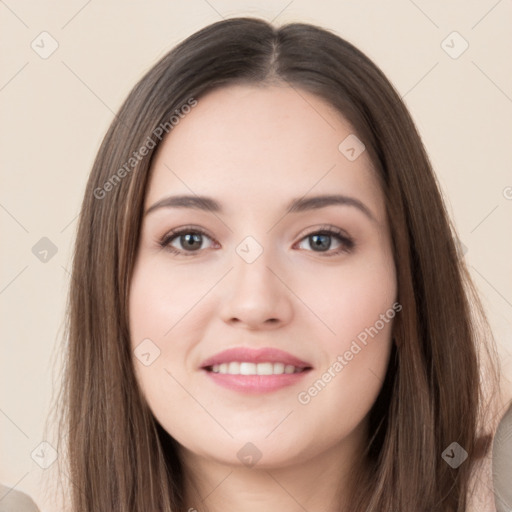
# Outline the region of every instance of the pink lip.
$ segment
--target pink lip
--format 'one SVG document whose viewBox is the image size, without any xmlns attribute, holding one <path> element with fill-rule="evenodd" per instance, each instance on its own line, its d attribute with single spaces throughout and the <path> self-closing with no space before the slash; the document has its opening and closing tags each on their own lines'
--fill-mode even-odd
<svg viewBox="0 0 512 512">
<path fill-rule="evenodd" d="M 201 368 L 211 367 L 216 364 L 228 363 L 233 361 L 259 363 L 263 362 L 282 363 L 286 365 L 292 365 L 299 368 L 311 368 L 310 364 L 284 351 L 278 349 L 272 348 L 253 349 L 245 347 L 238 347 L 225 350 L 207 359 L 201 364 Z"/>
<path fill-rule="evenodd" d="M 242 347 L 230 349 L 223 351 L 204 361 L 201 368 L 215 383 L 226 388 L 239 392 L 252 394 L 270 392 L 295 384 L 302 379 L 313 368 L 310 364 L 288 353 L 281 350 L 272 348 L 252 349 Z M 305 369 L 301 372 L 291 374 L 271 375 L 239 375 L 221 374 L 210 371 L 212 366 L 219 364 L 232 362 L 234 361 L 258 363 L 263 362 L 281 363 Z"/>
<path fill-rule="evenodd" d="M 309 374 L 310 370 L 304 370 L 303 372 L 290 374 L 272 375 L 233 375 L 216 373 L 205 371 L 206 375 L 210 378 L 217 384 L 224 387 L 238 392 L 254 394 L 270 392 L 289 386 L 293 385 L 300 381 L 307 374 Z"/>
</svg>

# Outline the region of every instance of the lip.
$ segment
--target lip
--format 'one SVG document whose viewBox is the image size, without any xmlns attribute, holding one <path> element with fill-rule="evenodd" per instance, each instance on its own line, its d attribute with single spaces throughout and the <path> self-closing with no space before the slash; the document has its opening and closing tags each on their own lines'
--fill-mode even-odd
<svg viewBox="0 0 512 512">
<path fill-rule="evenodd" d="M 259 349 L 253 349 L 246 347 L 237 347 L 225 350 L 205 360 L 201 365 L 202 369 L 218 364 L 240 361 L 255 363 L 269 362 L 276 363 L 282 363 L 286 365 L 292 365 L 299 368 L 312 368 L 311 364 L 298 358 L 287 352 L 277 349 L 268 347 Z"/>
<path fill-rule="evenodd" d="M 252 349 L 245 347 L 238 347 L 223 351 L 205 360 L 200 368 L 216 384 L 231 390 L 242 393 L 256 394 L 272 392 L 297 383 L 312 371 L 312 365 L 287 352 L 272 348 Z M 301 372 L 291 374 L 269 375 L 236 375 L 215 373 L 209 370 L 213 365 L 232 362 L 235 361 L 257 363 L 265 362 L 280 363 L 301 368 Z"/>
</svg>

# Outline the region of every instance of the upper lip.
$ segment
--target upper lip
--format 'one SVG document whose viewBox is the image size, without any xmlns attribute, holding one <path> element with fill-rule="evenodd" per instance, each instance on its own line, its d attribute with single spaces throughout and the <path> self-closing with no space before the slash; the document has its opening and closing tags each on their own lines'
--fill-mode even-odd
<svg viewBox="0 0 512 512">
<path fill-rule="evenodd" d="M 232 361 L 241 362 L 263 363 L 262 362 L 282 363 L 286 365 L 292 365 L 298 368 L 311 368 L 311 364 L 300 359 L 287 352 L 279 349 L 267 347 L 267 348 L 256 349 L 245 347 L 235 347 L 220 352 L 207 359 L 201 364 L 201 368 L 205 368 L 224 363 L 234 362 Z"/>
</svg>

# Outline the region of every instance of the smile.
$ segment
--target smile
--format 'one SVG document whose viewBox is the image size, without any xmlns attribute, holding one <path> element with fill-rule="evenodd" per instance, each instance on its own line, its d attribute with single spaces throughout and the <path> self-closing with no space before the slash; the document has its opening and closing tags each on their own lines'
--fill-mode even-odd
<svg viewBox="0 0 512 512">
<path fill-rule="evenodd" d="M 273 347 L 255 348 L 244 346 L 230 348 L 216 354 L 202 362 L 200 369 L 217 385 L 241 393 L 250 393 L 255 394 L 272 392 L 296 384 L 314 368 L 310 363 L 288 352 Z"/>
<path fill-rule="evenodd" d="M 229 363 L 216 364 L 206 369 L 214 373 L 233 375 L 277 375 L 298 373 L 305 371 L 305 368 L 298 367 L 278 362 L 262 362 L 258 363 L 233 361 Z"/>
</svg>

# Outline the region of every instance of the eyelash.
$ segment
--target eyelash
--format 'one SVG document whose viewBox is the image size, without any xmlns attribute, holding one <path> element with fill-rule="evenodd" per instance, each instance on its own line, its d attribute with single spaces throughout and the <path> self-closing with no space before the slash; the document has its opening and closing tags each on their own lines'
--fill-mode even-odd
<svg viewBox="0 0 512 512">
<path fill-rule="evenodd" d="M 343 231 L 333 226 L 325 225 L 305 235 L 301 238 L 300 242 L 313 235 L 326 235 L 334 237 L 341 243 L 341 247 L 333 252 L 317 252 L 324 257 L 330 257 L 352 252 L 355 246 L 354 240 L 346 235 Z M 204 230 L 191 226 L 178 229 L 167 233 L 159 242 L 160 247 L 176 255 L 182 255 L 186 257 L 195 256 L 202 251 L 201 249 L 194 251 L 181 251 L 170 245 L 173 240 L 184 234 L 199 234 L 211 238 Z"/>
</svg>

